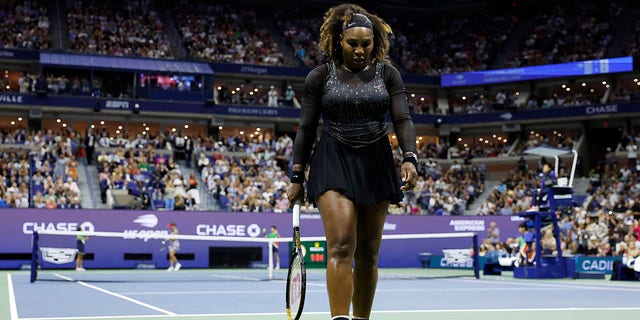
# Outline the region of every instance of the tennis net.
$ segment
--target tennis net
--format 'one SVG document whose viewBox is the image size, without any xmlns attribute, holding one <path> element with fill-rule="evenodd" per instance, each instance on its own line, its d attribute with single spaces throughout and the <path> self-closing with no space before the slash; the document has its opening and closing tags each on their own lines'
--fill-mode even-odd
<svg viewBox="0 0 640 320">
<path fill-rule="evenodd" d="M 38 279 L 38 270 L 46 270 L 75 269 L 84 272 L 75 265 L 78 252 L 78 236 L 86 240 L 86 251 L 83 255 L 83 265 L 87 265 L 93 269 L 166 269 L 169 265 L 169 251 L 175 249 L 175 255 L 182 268 L 243 268 L 241 267 L 269 269 L 268 278 L 272 278 L 275 260 L 273 247 L 283 240 L 270 238 L 188 235 L 170 235 L 167 231 L 141 234 L 133 234 L 124 232 L 76 231 L 37 230 L 32 234 L 31 283 Z M 177 240 L 179 247 L 170 248 L 177 243 L 169 240 Z"/>
<path fill-rule="evenodd" d="M 39 279 L 38 270 L 60 270 L 76 268 L 75 260 L 77 255 L 77 236 L 87 238 L 83 264 L 89 269 L 166 269 L 169 265 L 168 249 L 165 241 L 169 238 L 180 240 L 180 247 L 177 251 L 176 256 L 183 269 L 247 269 L 247 278 L 265 280 L 283 280 L 286 276 L 285 271 L 289 261 L 291 237 L 269 238 L 189 235 L 170 235 L 166 232 L 133 235 L 125 232 L 65 231 L 39 230 L 33 234 L 31 269 L 31 283 Z M 433 278 L 454 276 L 479 277 L 480 262 L 473 253 L 477 251 L 477 234 L 469 232 L 455 233 L 409 234 L 397 234 L 383 235 L 380 259 L 381 279 L 404 279 Z M 322 237 L 302 237 L 303 253 L 308 269 L 325 268 L 327 260 L 326 238 Z M 279 246 L 279 250 L 273 249 Z"/>
<path fill-rule="evenodd" d="M 380 279 L 410 279 L 456 277 L 472 277 L 479 278 L 480 261 L 474 253 L 478 251 L 478 241 L 477 234 L 472 232 L 457 232 L 453 233 L 392 234 L 383 234 L 380 255 Z M 307 269 L 319 266 L 324 268 L 326 249 L 321 246 L 326 245 L 325 237 L 302 237 L 301 241 L 304 258 Z M 290 237 L 282 241 L 291 241 Z"/>
</svg>

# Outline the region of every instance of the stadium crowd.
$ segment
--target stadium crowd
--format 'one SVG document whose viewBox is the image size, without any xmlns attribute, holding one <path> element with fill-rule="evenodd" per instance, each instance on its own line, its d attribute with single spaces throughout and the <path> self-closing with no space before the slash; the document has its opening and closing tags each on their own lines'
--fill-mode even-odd
<svg viewBox="0 0 640 320">
<path fill-rule="evenodd" d="M 316 10 L 303 4 L 294 4 L 286 10 L 274 9 L 270 12 L 258 12 L 258 8 L 244 4 L 195 2 L 182 0 L 171 4 L 157 4 L 149 0 L 100 2 L 93 0 L 67 1 L 66 12 L 66 25 L 57 28 L 68 31 L 68 48 L 60 48 L 71 52 L 157 58 L 177 58 L 168 37 L 175 34 L 181 42 L 176 44 L 190 59 L 221 62 L 266 65 L 306 66 L 313 67 L 322 62 L 323 57 L 317 50 L 316 42 L 321 19 Z M 488 7 L 482 12 L 473 15 L 455 14 L 424 20 L 410 15 L 403 17 L 385 17 L 395 31 L 395 37 L 391 39 L 391 58 L 406 72 L 427 75 L 438 75 L 466 71 L 483 70 L 497 66 L 513 67 L 603 58 L 612 55 L 608 50 L 617 30 L 617 20 L 624 8 L 625 1 L 605 2 L 589 1 L 580 3 L 561 1 L 552 6 L 530 9 L 518 4 L 510 6 L 497 5 Z M 0 29 L 2 47 L 41 50 L 51 50 L 50 20 L 46 8 L 35 1 L 9 1 L 0 8 L 5 19 Z M 505 62 L 500 56 L 501 51 L 516 27 L 530 20 L 532 25 L 518 41 L 514 56 Z M 638 50 L 635 33 L 628 43 L 627 53 L 633 54 Z M 534 11 L 535 15 L 528 17 L 522 12 Z M 162 18 L 161 11 L 166 11 L 169 15 Z"/>
<path fill-rule="evenodd" d="M 618 152 L 628 153 L 626 159 L 617 157 L 614 150 L 608 149 L 604 157 L 588 174 L 589 183 L 585 200 L 577 200 L 573 208 L 562 208 L 556 213 L 559 220 L 559 233 L 561 240 L 561 248 L 564 255 L 621 256 L 630 259 L 640 256 L 640 181 L 638 177 L 637 152 L 640 139 L 635 134 L 624 132 L 617 147 Z M 542 180 L 548 176 L 548 170 L 543 169 L 549 165 L 543 156 L 535 167 L 529 168 L 524 159 L 490 192 L 488 198 L 475 212 L 479 215 L 513 215 L 527 211 L 544 210 L 545 201 L 539 197 Z M 513 257 L 521 254 L 511 249 L 518 247 L 516 239 L 510 238 L 497 243 L 486 238 L 481 247 L 481 254 L 486 254 L 491 251 L 499 252 L 500 256 Z M 558 253 L 553 234 L 553 225 L 547 225 L 542 232 L 542 253 L 552 255 Z M 557 173 L 551 174 L 558 179 L 567 178 L 569 169 L 561 162 Z"/>
<path fill-rule="evenodd" d="M 159 58 L 176 58 L 168 37 L 176 35 L 181 43 L 173 43 L 178 50 L 187 52 L 186 58 L 209 61 L 250 64 L 297 66 L 315 66 L 323 61 L 316 49 L 320 19 L 315 9 L 304 4 L 294 4 L 286 10 L 274 9 L 266 15 L 257 8 L 228 2 L 215 4 L 185 1 L 159 4 L 148 0 L 141 0 L 129 3 L 79 0 L 66 2 L 66 25 L 56 28 L 68 31 L 69 47 L 62 50 L 84 53 Z M 491 68 L 499 64 L 500 51 L 514 28 L 530 19 L 533 24 L 518 43 L 516 56 L 509 66 L 533 65 L 608 57 L 614 54 L 607 51 L 617 30 L 616 20 L 627 5 L 626 1 L 576 3 L 561 1 L 553 6 L 530 9 L 536 14 L 529 18 L 522 14 L 528 10 L 521 5 L 488 7 L 485 12 L 470 16 L 462 14 L 431 19 L 428 23 L 414 17 L 387 17 L 396 33 L 391 40 L 391 57 L 403 72 L 432 75 Z M 601 90 L 561 92 L 546 91 L 531 93 L 525 102 L 518 97 L 519 90 L 481 92 L 463 97 L 449 96 L 449 114 L 474 113 L 516 109 L 549 108 L 600 103 L 606 95 Z M 15 90 L 23 93 L 44 90 L 51 94 L 87 95 L 105 97 L 130 98 L 135 84 L 125 76 L 122 80 L 130 83 L 113 90 L 107 76 L 73 73 L 65 74 L 58 70 L 41 76 L 25 74 Z M 50 37 L 50 24 L 46 8 L 33 1 L 12 1 L 0 11 L 9 17 L 0 29 L 9 48 L 25 48 L 9 44 L 19 42 L 23 32 L 14 32 L 16 28 L 24 29 L 23 24 L 33 25 L 30 42 L 47 42 L 32 34 L 38 33 Z M 226 84 L 218 94 L 225 103 L 273 106 L 267 86 L 254 93 L 250 90 L 234 90 Z M 417 114 L 445 113 L 444 109 L 437 108 L 434 95 L 409 95 L 411 111 Z M 637 95 L 637 87 L 619 85 L 608 100 L 613 102 L 628 101 L 631 95 Z M 278 93 L 277 107 L 291 105 L 285 87 L 275 86 Z M 635 29 L 627 51 L 633 54 L 637 37 Z M 35 50 L 48 50 L 50 45 L 32 45 Z M 414 30 L 426 30 L 426 34 Z"/>
<path fill-rule="evenodd" d="M 74 133 L 60 133 L 54 134 L 50 129 L 46 132 L 39 131 L 28 135 L 24 129 L 18 129 L 13 132 L 0 135 L 3 144 L 21 145 L 21 148 L 0 148 L 0 154 L 2 158 L 0 191 L 0 207 L 11 208 L 34 208 L 61 209 L 70 208 L 81 209 L 81 194 L 78 184 L 78 163 L 75 156 L 77 145 Z"/>
<path fill-rule="evenodd" d="M 619 1 L 601 2 L 593 1 L 579 2 L 559 1 L 555 5 L 542 8 L 532 18 L 533 22 L 528 32 L 521 40 L 513 58 L 507 62 L 505 67 L 516 67 L 599 59 L 608 57 L 608 50 L 617 27 L 619 17 L 624 8 Z"/>
<path fill-rule="evenodd" d="M 18 0 L 12 1 L 3 1 L 0 5 L 0 15 L 2 18 L 0 22 L 0 48 L 35 50 L 47 50 L 51 49 L 51 45 L 50 24 L 47 9 L 42 2 L 36 1 Z"/>
<path fill-rule="evenodd" d="M 214 5 L 204 2 L 182 1 L 178 2 L 173 15 L 173 20 L 182 37 L 182 42 L 186 49 L 190 58 L 198 60 L 233 63 L 268 65 L 285 65 L 285 60 L 276 40 L 266 27 L 258 22 L 259 16 L 257 9 L 235 5 L 218 3 Z"/>
<path fill-rule="evenodd" d="M 69 50 L 73 52 L 117 56 L 126 56 L 156 58 L 173 58 L 172 49 L 157 10 L 154 6 L 154 0 L 119 1 L 74 0 L 68 2 L 67 24 L 69 44 Z"/>
</svg>

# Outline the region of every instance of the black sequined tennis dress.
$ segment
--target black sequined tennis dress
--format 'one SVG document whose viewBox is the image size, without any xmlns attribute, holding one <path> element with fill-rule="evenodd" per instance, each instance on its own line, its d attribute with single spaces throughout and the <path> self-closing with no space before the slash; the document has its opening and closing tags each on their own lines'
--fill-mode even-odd
<svg viewBox="0 0 640 320">
<path fill-rule="evenodd" d="M 315 148 L 310 164 L 310 171 L 307 187 L 307 196 L 310 202 L 317 204 L 318 197 L 328 190 L 337 190 L 358 204 L 370 204 L 388 200 L 392 203 L 397 203 L 402 200 L 403 195 L 400 189 L 400 182 L 388 137 L 389 128 L 385 120 L 391 106 L 391 99 L 384 82 L 383 75 L 385 64 L 377 63 L 370 68 L 376 68 L 372 81 L 365 82 L 356 75 L 340 70 L 348 78 L 341 80 L 338 76 L 335 64 L 331 63 L 327 65 L 327 72 L 321 96 L 321 110 L 324 122 L 321 137 Z"/>
</svg>

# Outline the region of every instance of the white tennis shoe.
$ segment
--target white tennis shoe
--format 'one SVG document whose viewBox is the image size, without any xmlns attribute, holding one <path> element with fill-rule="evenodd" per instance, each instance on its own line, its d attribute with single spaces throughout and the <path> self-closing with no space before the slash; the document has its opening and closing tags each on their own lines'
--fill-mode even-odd
<svg viewBox="0 0 640 320">
<path fill-rule="evenodd" d="M 176 271 L 180 270 L 182 265 L 180 263 L 176 263 L 175 266 L 175 271 Z"/>
</svg>

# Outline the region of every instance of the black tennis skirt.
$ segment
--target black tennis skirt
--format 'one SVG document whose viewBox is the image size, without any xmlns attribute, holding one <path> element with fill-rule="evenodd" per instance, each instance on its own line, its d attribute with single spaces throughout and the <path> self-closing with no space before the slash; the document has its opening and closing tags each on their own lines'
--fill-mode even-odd
<svg viewBox="0 0 640 320">
<path fill-rule="evenodd" d="M 307 184 L 307 199 L 316 206 L 319 197 L 328 190 L 336 190 L 358 204 L 372 204 L 387 200 L 394 204 L 402 200 L 403 194 L 400 189 L 401 184 L 389 141 L 386 135 L 375 142 L 364 147 L 354 148 L 339 141 L 327 133 L 323 133 L 320 140 L 317 144 L 311 161 L 309 177 Z"/>
<path fill-rule="evenodd" d="M 83 253 L 85 253 L 85 244 L 81 241 L 78 240 L 77 242 L 77 246 L 76 247 L 79 253 L 85 254 Z"/>
</svg>

